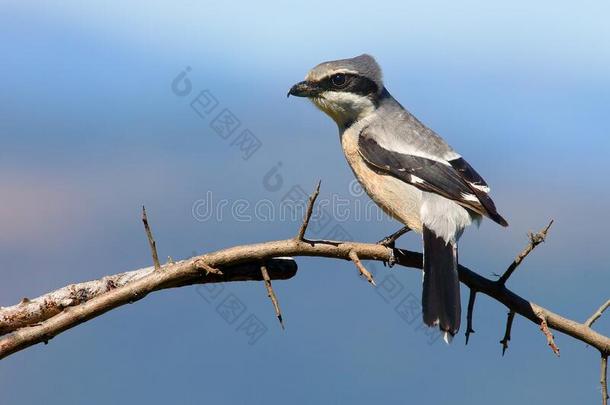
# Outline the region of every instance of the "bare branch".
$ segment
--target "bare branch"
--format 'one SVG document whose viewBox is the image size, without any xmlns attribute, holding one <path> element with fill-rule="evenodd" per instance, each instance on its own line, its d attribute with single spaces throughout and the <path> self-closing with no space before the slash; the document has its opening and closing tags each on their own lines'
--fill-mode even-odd
<svg viewBox="0 0 610 405">
<path fill-rule="evenodd" d="M 69 285 L 36 298 L 25 300 L 13 306 L 0 308 L 0 336 L 4 335 L 24 327 L 38 324 L 60 313 L 67 308 L 84 303 L 96 297 L 144 278 L 154 271 L 154 266 L 104 277 L 98 280 Z M 200 272 L 198 277 L 192 284 L 215 282 L 253 280 L 262 280 L 258 263 L 246 263 L 224 269 L 228 274 L 221 274 L 215 273 L 202 277 Z M 268 271 L 272 279 L 288 279 L 296 274 L 297 266 L 294 260 L 286 258 L 278 258 L 267 261 Z M 166 267 L 171 271 L 174 266 L 184 262 L 178 262 Z"/>
<path fill-rule="evenodd" d="M 151 252 L 154 266 L 155 270 L 160 270 L 161 266 L 160 264 L 156 247 L 156 243 L 153 237 L 152 232 L 149 225 L 147 216 L 145 206 L 142 206 L 142 221 L 144 225 Z"/>
<path fill-rule="evenodd" d="M 381 245 L 350 242 L 332 244 L 300 241 L 290 239 L 228 248 L 165 266 L 163 272 L 154 272 L 149 267 L 147 273 L 132 281 L 106 292 L 97 295 L 76 306 L 56 310 L 51 318 L 47 311 L 43 317 L 24 317 L 29 321 L 15 329 L 10 319 L 6 320 L 7 308 L 0 309 L 0 328 L 15 332 L 0 338 L 0 359 L 37 343 L 47 340 L 66 330 L 112 309 L 140 299 L 148 293 L 163 289 L 200 283 L 245 280 L 262 280 L 260 266 L 251 264 L 265 261 L 272 279 L 291 277 L 296 271 L 296 266 L 273 274 L 269 260 L 279 256 L 315 256 L 351 260 L 350 252 L 354 251 L 359 259 L 368 260 L 387 261 L 390 257 L 390 250 Z M 599 333 L 583 324 L 566 318 L 521 297 L 504 287 L 500 287 L 496 281 L 490 280 L 461 265 L 458 269 L 460 281 L 468 287 L 488 296 L 503 304 L 511 310 L 539 326 L 543 315 L 547 326 L 596 348 L 602 353 L 610 354 L 610 338 Z M 394 249 L 394 255 L 399 265 L 418 269 L 422 269 L 422 254 L 399 249 Z M 194 265 L 196 260 L 202 260 L 213 268 L 222 269 L 223 275 L 210 274 L 206 276 Z M 9 312 L 19 319 L 19 308 L 11 307 Z M 235 270 L 241 266 L 246 266 L 246 270 Z M 44 298 L 34 300 L 40 305 Z"/>
<path fill-rule="evenodd" d="M 508 313 L 506 324 L 504 337 L 503 338 L 500 342 L 502 345 L 502 355 L 503 357 L 508 347 L 508 343 L 511 339 L 511 332 L 515 314 L 515 312 L 511 310 Z"/>
<path fill-rule="evenodd" d="M 555 220 L 551 220 L 547 226 L 537 233 L 534 234 L 530 233 L 528 235 L 529 239 L 529 243 L 516 257 L 498 281 L 499 285 L 504 285 L 509 278 L 521 263 L 540 243 L 544 242 L 547 236 L 548 231 Z"/>
<path fill-rule="evenodd" d="M 271 279 L 269 276 L 268 271 L 265 265 L 261 265 L 261 272 L 267 292 L 270 299 L 274 308 L 275 312 L 280 324 L 281 328 L 285 329 L 281 312 L 277 298 L 272 286 Z"/>
<path fill-rule="evenodd" d="M 607 372 L 608 354 L 602 354 L 601 359 L 601 375 L 600 379 L 602 398 L 602 405 L 607 405 L 609 397 L 608 395 L 607 378 Z"/>
<path fill-rule="evenodd" d="M 610 300 L 608 300 L 598 308 L 598 309 L 590 318 L 586 320 L 584 324 L 589 327 L 591 327 L 596 320 L 601 317 L 601 316 L 605 310 L 609 307 L 610 307 Z"/>
<path fill-rule="evenodd" d="M 376 286 L 376 284 L 371 273 L 365 268 L 358 256 L 358 255 L 355 250 L 351 250 L 348 255 L 359 271 L 360 275 L 364 277 L 368 282 L 374 286 Z"/>
<path fill-rule="evenodd" d="M 467 326 L 465 334 L 465 344 L 467 345 L 468 343 L 470 334 L 475 332 L 472 326 L 472 320 L 475 301 L 476 295 L 476 290 L 470 288 L 470 292 L 467 310 Z"/>
<path fill-rule="evenodd" d="M 540 329 L 543 333 L 547 339 L 547 343 L 554 353 L 555 354 L 559 357 L 560 356 L 560 352 L 558 346 L 555 344 L 553 335 L 549 329 L 546 318 L 543 314 L 539 316 L 540 320 Z"/>
<path fill-rule="evenodd" d="M 315 202 L 319 194 L 320 186 L 322 181 L 318 181 L 316 188 L 312 194 L 309 198 L 304 219 L 302 224 L 296 237 L 297 240 L 304 241 L 305 233 L 312 215 Z"/>
</svg>

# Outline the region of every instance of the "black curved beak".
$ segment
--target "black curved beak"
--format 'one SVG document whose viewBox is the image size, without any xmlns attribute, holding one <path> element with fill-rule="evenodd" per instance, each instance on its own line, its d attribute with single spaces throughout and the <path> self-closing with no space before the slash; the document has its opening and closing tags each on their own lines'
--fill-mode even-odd
<svg viewBox="0 0 610 405">
<path fill-rule="evenodd" d="M 316 96 L 320 91 L 319 87 L 315 83 L 307 81 L 302 81 L 292 86 L 287 95 L 288 98 L 291 95 L 299 97 L 309 97 Z"/>
</svg>

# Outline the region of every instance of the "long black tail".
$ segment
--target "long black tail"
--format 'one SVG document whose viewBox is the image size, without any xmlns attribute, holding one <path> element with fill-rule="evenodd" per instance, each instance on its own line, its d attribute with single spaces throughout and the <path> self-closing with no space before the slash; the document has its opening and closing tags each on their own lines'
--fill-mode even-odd
<svg viewBox="0 0 610 405">
<path fill-rule="evenodd" d="M 423 263 L 424 273 L 422 302 L 424 323 L 430 326 L 438 324 L 441 330 L 449 333 L 453 337 L 459 329 L 460 325 L 461 311 L 459 283 L 457 268 L 458 255 L 456 242 L 447 242 L 442 238 L 437 236 L 429 229 L 424 226 L 423 231 L 424 259 Z"/>
</svg>

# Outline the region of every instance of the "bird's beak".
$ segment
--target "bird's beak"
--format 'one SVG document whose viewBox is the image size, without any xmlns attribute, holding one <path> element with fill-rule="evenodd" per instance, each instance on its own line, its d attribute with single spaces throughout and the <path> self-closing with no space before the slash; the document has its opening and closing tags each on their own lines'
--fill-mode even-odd
<svg viewBox="0 0 610 405">
<path fill-rule="evenodd" d="M 312 97 L 318 95 L 320 91 L 319 87 L 315 83 L 308 81 L 302 81 L 292 86 L 287 95 L 287 97 L 293 95 L 299 97 Z"/>
</svg>

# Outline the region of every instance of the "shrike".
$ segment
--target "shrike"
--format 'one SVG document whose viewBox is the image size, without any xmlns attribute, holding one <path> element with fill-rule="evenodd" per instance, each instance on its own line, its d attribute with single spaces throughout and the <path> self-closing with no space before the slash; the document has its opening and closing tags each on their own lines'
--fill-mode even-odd
<svg viewBox="0 0 610 405">
<path fill-rule="evenodd" d="M 385 213 L 423 235 L 424 276 L 422 300 L 423 320 L 428 326 L 438 325 L 444 333 L 447 341 L 456 334 L 460 327 L 461 308 L 457 268 L 458 260 L 457 242 L 466 226 L 474 222 L 478 224 L 484 215 L 501 225 L 508 226 L 506 220 L 498 213 L 489 193 L 489 186 L 478 173 L 436 133 L 424 125 L 393 98 L 383 84 L 381 70 L 373 57 L 365 54 L 354 58 L 321 63 L 310 70 L 305 79 L 292 87 L 287 95 L 307 97 L 320 109 L 332 118 L 338 126 L 342 148 L 352 170 L 366 192 Z"/>
</svg>

